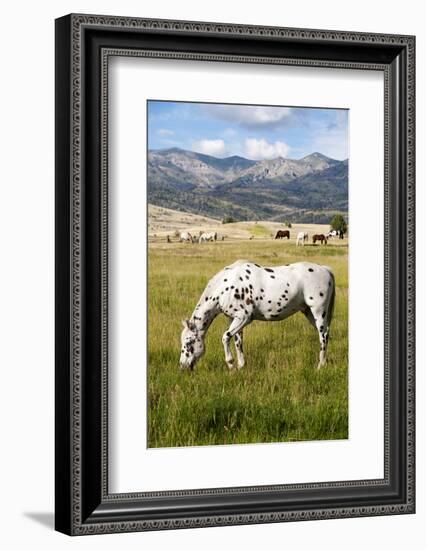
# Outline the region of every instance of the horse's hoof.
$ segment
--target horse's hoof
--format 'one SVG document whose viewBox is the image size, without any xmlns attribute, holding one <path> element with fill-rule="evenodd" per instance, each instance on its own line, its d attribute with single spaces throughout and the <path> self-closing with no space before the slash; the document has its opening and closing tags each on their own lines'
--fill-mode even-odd
<svg viewBox="0 0 426 550">
<path fill-rule="evenodd" d="M 235 364 L 234 366 L 234 361 L 232 360 L 228 361 L 226 363 L 229 370 L 234 370 Z"/>
</svg>

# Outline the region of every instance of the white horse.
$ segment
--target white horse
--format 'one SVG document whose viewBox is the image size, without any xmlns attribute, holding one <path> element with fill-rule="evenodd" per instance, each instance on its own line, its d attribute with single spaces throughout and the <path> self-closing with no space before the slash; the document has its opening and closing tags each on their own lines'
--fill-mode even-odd
<svg viewBox="0 0 426 550">
<path fill-rule="evenodd" d="M 339 237 L 337 238 L 342 239 L 344 238 L 344 234 L 342 230 L 331 230 L 327 235 L 328 238 L 332 238 Z"/>
<path fill-rule="evenodd" d="M 190 319 L 182 321 L 180 368 L 193 370 L 195 364 L 205 352 L 204 339 L 207 331 L 214 318 L 221 313 L 225 314 L 232 322 L 222 338 L 226 362 L 230 370 L 234 368 L 233 356 L 230 350 L 230 340 L 234 337 L 237 356 L 238 369 L 243 368 L 245 361 L 243 351 L 243 328 L 254 320 L 269 321 L 279 321 L 301 311 L 318 332 L 320 343 L 320 351 L 318 368 L 325 364 L 327 347 L 335 297 L 335 278 L 329 267 L 303 262 L 282 266 L 264 267 L 246 260 L 239 260 L 218 273 L 211 279 L 200 298 Z"/>
<path fill-rule="evenodd" d="M 211 241 L 216 241 L 217 239 L 217 233 L 215 232 L 204 232 L 206 233 L 202 233 L 199 238 L 199 243 Z"/>
<path fill-rule="evenodd" d="M 179 236 L 179 242 L 193 242 L 193 238 L 191 234 L 189 232 L 185 231 L 183 232 L 181 232 Z"/>
<path fill-rule="evenodd" d="M 308 242 L 308 233 L 304 232 L 300 232 L 297 234 L 296 245 L 297 246 L 301 245 L 304 246 L 305 242 Z"/>
</svg>

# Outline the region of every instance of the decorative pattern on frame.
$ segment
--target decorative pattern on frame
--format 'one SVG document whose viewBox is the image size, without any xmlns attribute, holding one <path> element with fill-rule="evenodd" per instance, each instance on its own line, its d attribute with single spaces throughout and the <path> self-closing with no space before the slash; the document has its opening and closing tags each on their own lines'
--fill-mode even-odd
<svg viewBox="0 0 426 550">
<path fill-rule="evenodd" d="M 93 534 L 240 524 L 368 516 L 412 512 L 414 508 L 414 350 L 414 200 L 415 146 L 414 37 L 300 29 L 293 29 L 193 22 L 79 15 L 72 15 L 72 179 L 71 199 L 72 203 L 72 332 L 71 336 L 72 384 L 72 528 L 74 534 Z M 126 29 L 174 30 L 215 35 L 292 38 L 297 39 L 309 38 L 321 41 L 372 44 L 398 44 L 407 47 L 408 114 L 407 169 L 407 311 L 407 387 L 408 395 L 406 419 L 407 423 L 407 504 L 384 506 L 348 507 L 326 510 L 220 515 L 187 519 L 135 521 L 82 525 L 81 502 L 81 341 L 82 294 L 81 289 L 82 271 L 81 254 L 82 230 L 81 223 L 82 213 L 81 164 L 82 154 L 81 131 L 82 112 L 81 97 L 81 74 L 82 28 L 97 26 Z M 102 196 L 101 200 L 102 220 L 101 236 L 102 244 L 102 405 L 103 462 L 102 473 L 102 490 L 104 498 L 113 500 L 142 498 L 147 493 L 108 494 L 107 449 L 108 381 L 107 373 L 108 363 L 107 345 L 108 305 L 107 209 L 108 201 L 107 143 L 108 111 L 108 57 L 114 55 L 214 61 L 231 61 L 245 63 L 265 63 L 353 69 L 383 70 L 385 77 L 385 161 L 389 156 L 390 125 L 389 118 L 389 69 L 384 65 L 307 60 L 184 53 L 107 49 L 102 54 Z M 152 495 L 223 494 L 227 492 L 241 493 L 259 490 L 258 486 L 241 488 L 148 493 Z M 373 480 L 377 485 L 386 483 L 388 476 L 388 462 L 389 436 L 388 431 L 389 399 L 385 399 L 385 476 L 383 480 Z M 339 487 L 373 485 L 372 480 L 314 484 L 317 487 Z M 270 490 L 281 490 L 314 487 L 313 483 L 281 486 L 261 487 Z M 385 220 L 389 220 L 387 185 L 389 175 L 385 167 Z M 389 243 L 385 235 L 385 272 L 389 266 Z M 385 367 L 385 392 L 388 392 L 389 382 Z M 387 283 L 385 279 L 385 305 L 388 300 Z M 385 346 L 385 365 L 390 361 Z M 385 342 L 390 338 L 385 329 Z"/>
</svg>

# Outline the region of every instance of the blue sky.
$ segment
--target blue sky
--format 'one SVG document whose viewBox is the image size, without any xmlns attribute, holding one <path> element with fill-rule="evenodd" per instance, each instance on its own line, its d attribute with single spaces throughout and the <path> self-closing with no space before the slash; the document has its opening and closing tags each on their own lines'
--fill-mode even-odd
<svg viewBox="0 0 426 550">
<path fill-rule="evenodd" d="M 172 102 L 149 100 L 148 105 L 148 149 L 161 149 L 175 147 L 212 155 L 221 158 L 233 155 L 238 155 L 255 160 L 267 159 L 280 157 L 297 159 L 315 152 L 340 160 L 348 158 L 348 110 L 298 107 L 280 107 L 202 103 Z"/>
</svg>

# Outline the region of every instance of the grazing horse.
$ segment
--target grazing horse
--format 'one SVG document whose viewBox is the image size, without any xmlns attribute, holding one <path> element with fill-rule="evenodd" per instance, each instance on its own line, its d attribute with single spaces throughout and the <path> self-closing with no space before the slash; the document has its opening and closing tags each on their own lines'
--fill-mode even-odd
<svg viewBox="0 0 426 550">
<path fill-rule="evenodd" d="M 314 234 L 312 240 L 313 238 L 313 244 L 316 244 L 317 241 L 320 241 L 320 245 L 321 244 L 327 245 L 327 239 L 325 235 L 323 234 Z"/>
<path fill-rule="evenodd" d="M 308 234 L 305 232 L 299 232 L 297 236 L 296 242 L 296 246 L 302 245 L 303 247 L 306 241 L 307 243 L 308 241 Z"/>
<path fill-rule="evenodd" d="M 193 242 L 193 238 L 191 234 L 189 232 L 185 231 L 183 232 L 181 232 L 179 236 L 179 242 L 188 242 L 192 243 Z"/>
<path fill-rule="evenodd" d="M 180 368 L 192 370 L 205 351 L 204 339 L 207 331 L 215 317 L 223 312 L 231 321 L 228 329 L 223 335 L 222 342 L 224 347 L 225 359 L 229 369 L 234 369 L 234 362 L 230 347 L 230 340 L 234 338 L 237 356 L 237 368 L 241 369 L 245 362 L 243 351 L 243 328 L 254 320 L 269 321 L 283 320 L 299 311 L 303 313 L 318 332 L 320 341 L 319 368 L 325 364 L 327 347 L 335 297 L 335 278 L 329 267 L 303 262 L 283 266 L 263 267 L 247 260 L 239 260 L 218 273 L 210 280 L 200 298 L 190 318 L 182 321 Z"/>
<path fill-rule="evenodd" d="M 199 243 L 212 241 L 216 241 L 217 239 L 217 233 L 215 232 L 209 232 L 207 233 L 202 233 L 199 238 Z"/>
<path fill-rule="evenodd" d="M 290 239 L 290 231 L 288 230 L 278 230 L 276 234 L 275 239 L 281 239 L 285 238 Z"/>
<path fill-rule="evenodd" d="M 342 230 L 332 230 L 327 234 L 327 238 L 331 238 L 338 237 L 339 239 L 343 239 L 344 238 L 344 234 Z"/>
</svg>

